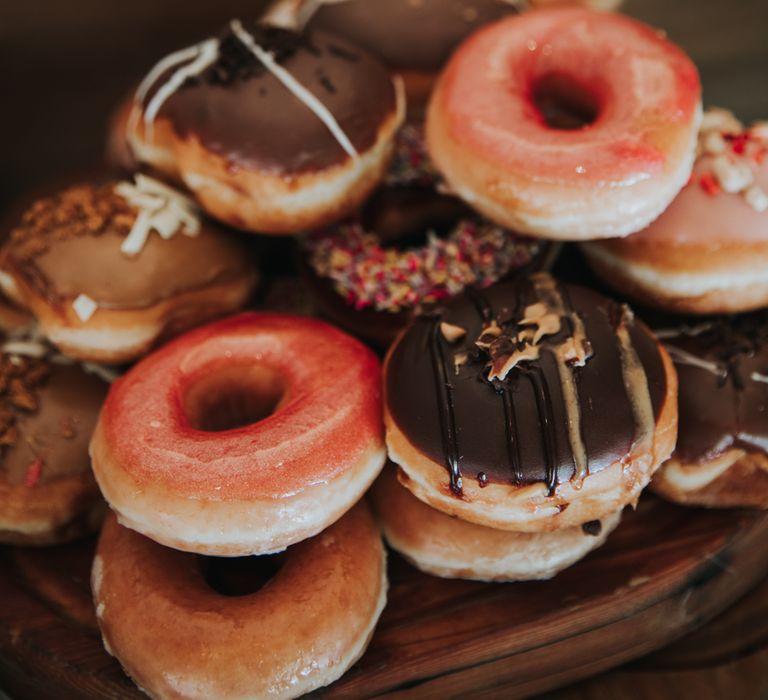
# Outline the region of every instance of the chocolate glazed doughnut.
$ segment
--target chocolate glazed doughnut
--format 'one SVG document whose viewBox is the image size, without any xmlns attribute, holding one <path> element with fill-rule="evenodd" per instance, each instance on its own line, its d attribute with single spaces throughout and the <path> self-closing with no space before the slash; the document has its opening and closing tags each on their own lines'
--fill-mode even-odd
<svg viewBox="0 0 768 700">
<path fill-rule="evenodd" d="M 654 477 L 650 488 L 664 497 L 683 504 L 713 507 L 751 507 L 768 508 L 768 353 L 768 312 L 763 311 L 740 317 L 720 317 L 658 331 L 675 363 L 679 379 L 679 434 L 675 452 Z"/>
<path fill-rule="evenodd" d="M 383 176 L 403 109 L 399 85 L 379 62 L 347 41 L 319 32 L 308 34 L 232 20 L 226 32 L 163 58 L 149 73 L 137 91 L 134 112 L 127 126 L 129 141 L 138 160 L 184 182 L 210 214 L 234 226 L 262 233 L 291 233 L 335 221 L 354 210 Z"/>
<path fill-rule="evenodd" d="M 417 496 L 439 510 L 486 526 L 529 532 L 569 527 L 603 517 L 636 500 L 659 464 L 671 454 L 677 432 L 676 379 L 670 358 L 643 324 L 635 322 L 630 310 L 582 287 L 560 284 L 544 272 L 518 283 L 500 283 L 483 292 L 473 291 L 446 305 L 442 313 L 417 320 L 388 353 L 385 374 L 387 442 L 390 456 L 402 469 L 401 481 Z"/>
</svg>

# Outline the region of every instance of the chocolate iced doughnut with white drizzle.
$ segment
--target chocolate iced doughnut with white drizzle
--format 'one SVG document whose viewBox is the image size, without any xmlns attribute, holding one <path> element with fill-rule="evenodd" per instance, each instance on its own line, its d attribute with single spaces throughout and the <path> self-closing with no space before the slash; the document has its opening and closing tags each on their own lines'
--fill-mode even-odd
<svg viewBox="0 0 768 700">
<path fill-rule="evenodd" d="M 305 33 L 233 20 L 223 33 L 163 58 L 149 73 L 137 91 L 134 108 L 127 125 L 129 141 L 138 160 L 184 182 L 208 213 L 231 225 L 254 232 L 278 234 L 294 233 L 339 219 L 359 206 L 383 175 L 391 153 L 393 136 L 402 118 L 403 104 L 398 82 L 376 59 L 344 40 L 321 32 Z"/>
<path fill-rule="evenodd" d="M 389 457 L 400 466 L 399 478 L 417 497 L 439 510 L 482 525 L 526 532 L 548 531 L 598 520 L 635 501 L 657 468 L 673 451 L 677 426 L 676 378 L 669 356 L 643 324 L 635 321 L 630 310 L 589 290 L 559 283 L 547 273 L 538 273 L 517 283 L 500 283 L 482 291 L 472 290 L 446 305 L 441 312 L 418 319 L 391 349 L 385 365 L 385 416 Z"/>
<path fill-rule="evenodd" d="M 669 324 L 658 332 L 674 362 L 679 379 L 679 434 L 675 451 L 654 477 L 650 488 L 664 497 L 683 504 L 713 507 L 768 507 L 768 312 L 761 311 L 748 315 L 694 320 Z"/>
<path fill-rule="evenodd" d="M 25 212 L 0 250 L 0 286 L 6 294 L 34 314 L 44 334 L 65 353 L 78 359 L 122 364 L 141 355 L 160 339 L 238 309 L 248 300 L 256 281 L 256 272 L 243 240 L 200 217 L 197 207 L 184 195 L 151 178 L 137 174 L 135 182 L 121 181 L 76 185 L 36 201 Z"/>
<path fill-rule="evenodd" d="M 101 375 L 70 362 L 36 339 L 5 339 L 0 346 L 0 542 L 29 545 L 56 544 L 96 531 L 106 510 L 91 470 L 87 447 L 109 385 Z"/>
</svg>

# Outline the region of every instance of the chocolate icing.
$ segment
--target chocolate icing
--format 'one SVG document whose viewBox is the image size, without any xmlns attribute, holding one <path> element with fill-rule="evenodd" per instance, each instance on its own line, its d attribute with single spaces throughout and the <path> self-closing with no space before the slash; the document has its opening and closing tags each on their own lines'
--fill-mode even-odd
<svg viewBox="0 0 768 700">
<path fill-rule="evenodd" d="M 561 483 L 596 473 L 628 455 L 633 444 L 649 438 L 640 405 L 645 394 L 652 419 L 659 416 L 667 390 L 665 370 L 656 341 L 643 325 L 634 322 L 627 309 L 585 288 L 556 283 L 545 272 L 522 281 L 499 283 L 482 292 L 474 290 L 447 304 L 440 314 L 418 318 L 391 353 L 386 379 L 387 406 L 396 424 L 416 449 L 435 461 L 447 464 L 454 493 L 461 494 L 462 477 L 488 482 L 522 484 L 545 482 L 551 491 Z M 556 301 L 562 302 L 559 329 L 528 345 L 519 341 L 525 330 L 519 321 L 544 298 L 550 310 Z M 539 359 L 518 362 L 502 380 L 488 381 L 488 359 L 494 357 L 494 344 L 481 352 L 474 342 L 486 333 L 497 340 L 495 346 L 503 355 L 538 344 Z M 442 321 L 467 329 L 464 338 L 451 344 L 440 331 Z M 574 393 L 569 405 L 566 375 L 571 373 Z M 576 453 L 583 448 L 583 474 L 579 474 Z"/>
<path fill-rule="evenodd" d="M 768 452 L 768 341 L 768 312 L 761 311 L 739 317 L 720 317 L 713 319 L 698 319 L 685 326 L 660 331 L 675 363 L 679 379 L 679 431 L 675 457 L 688 464 L 711 459 L 731 448 L 742 448 L 748 451 Z"/>
<path fill-rule="evenodd" d="M 240 167 L 265 170 L 275 174 L 297 174 L 317 171 L 345 162 L 349 157 L 322 121 L 275 77 L 230 31 L 221 34 L 219 59 L 197 77 L 188 79 L 164 104 L 158 115 L 169 119 L 180 137 L 197 137 L 205 147 L 227 159 L 234 170 Z M 382 122 L 397 109 L 395 88 L 388 71 L 373 57 L 342 39 L 321 32 L 299 35 L 284 29 L 248 25 L 248 29 L 258 45 L 275 56 L 280 65 L 325 105 L 360 154 L 375 144 Z M 145 103 L 170 76 L 178 66 L 162 76 L 148 93 Z"/>
<path fill-rule="evenodd" d="M 321 6 L 307 25 L 311 28 L 320 28 L 334 32 L 346 37 L 377 55 L 394 68 L 433 72 L 438 70 L 461 41 L 482 25 L 501 18 L 515 11 L 510 3 L 499 0 L 425 0 L 416 3 L 411 0 L 388 0 L 384 2 L 372 2 L 368 0 L 347 0 Z"/>
<path fill-rule="evenodd" d="M 90 468 L 88 447 L 101 405 L 107 393 L 108 385 L 94 374 L 88 373 L 79 366 L 55 364 L 44 360 L 16 357 L 16 362 L 32 362 L 46 369 L 45 379 L 30 391 L 33 402 L 22 408 L 12 397 L 11 392 L 5 391 L 0 398 L 0 411 L 11 417 L 15 440 L 3 440 L 0 471 L 12 486 L 25 483 L 31 487 L 80 473 Z M 3 354 L 0 363 L 10 362 L 11 355 Z"/>
</svg>

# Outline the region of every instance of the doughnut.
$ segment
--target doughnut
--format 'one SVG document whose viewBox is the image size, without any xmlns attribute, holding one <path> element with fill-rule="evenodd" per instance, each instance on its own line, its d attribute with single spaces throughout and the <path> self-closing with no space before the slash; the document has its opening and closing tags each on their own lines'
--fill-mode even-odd
<svg viewBox="0 0 768 700">
<path fill-rule="evenodd" d="M 386 349 L 417 312 L 457 294 L 469 285 L 485 287 L 503 277 L 545 266 L 554 248 L 537 240 L 518 236 L 478 216 L 457 198 L 442 192 L 440 180 L 426 157 L 421 129 L 409 124 L 399 132 L 393 164 L 384 185 L 377 189 L 360 214 L 339 224 L 312 233 L 303 239 L 305 254 L 304 275 L 321 312 L 335 323 L 380 348 Z"/>
<path fill-rule="evenodd" d="M 408 98 L 408 110 L 416 114 L 423 110 L 438 73 L 458 44 L 481 26 L 530 6 L 547 4 L 546 0 L 421 0 L 389 0 L 382 2 L 367 0 L 277 0 L 266 14 L 265 19 L 293 26 L 304 25 L 313 30 L 318 29 L 341 35 L 380 58 L 403 78 Z M 598 6 L 602 9 L 612 9 L 620 4 L 620 0 L 556 0 L 560 3 Z"/>
<path fill-rule="evenodd" d="M 360 503 L 322 534 L 293 546 L 275 562 L 273 557 L 217 561 L 165 548 L 118 524 L 114 517 L 109 517 L 101 534 L 92 571 L 92 587 L 99 625 L 107 651 L 115 655 L 131 678 L 153 699 L 293 698 L 335 681 L 363 654 L 385 603 L 387 586 L 385 554 L 380 535 L 367 507 Z M 215 571 L 235 562 L 242 571 L 236 587 Z M 280 567 L 264 587 L 257 588 L 266 571 Z"/>
<path fill-rule="evenodd" d="M 700 116 L 700 85 L 696 67 L 681 50 L 645 25 L 627 17 L 577 8 L 541 9 L 505 19 L 480 30 L 459 47 L 440 76 L 427 111 L 426 133 L 429 153 L 453 190 L 487 217 L 521 233 L 556 239 L 579 240 L 624 236 L 642 229 L 664 210 L 690 177 Z"/>
<path fill-rule="evenodd" d="M 764 311 L 733 317 L 712 317 L 688 323 L 678 321 L 658 331 L 674 362 L 679 379 L 679 432 L 676 450 L 653 478 L 650 488 L 665 498 L 686 505 L 713 507 L 741 507 L 768 508 L 768 343 L 768 312 Z"/>
<path fill-rule="evenodd" d="M 0 543 L 27 545 L 47 545 L 63 543 L 97 530 L 105 509 L 90 468 L 88 445 L 102 403 L 107 393 L 108 384 L 98 375 L 55 354 L 38 340 L 29 336 L 2 339 L 0 346 Z"/>
<path fill-rule="evenodd" d="M 336 520 L 359 499 L 378 474 L 385 460 L 381 413 L 380 368 L 376 356 L 357 341 L 323 322 L 297 316 L 250 312 L 200 328 L 168 344 L 141 361 L 111 387 L 90 445 L 94 472 L 103 494 L 122 523 L 164 545 L 204 554 L 232 556 L 273 553 L 318 532 Z"/>
<path fill-rule="evenodd" d="M 214 37 L 165 57 L 149 72 L 137 91 L 127 135 L 136 159 L 169 176 L 181 180 L 210 215 L 235 227 L 258 233 L 289 234 L 328 224 L 352 212 L 364 200 L 384 174 L 391 153 L 393 139 L 404 110 L 400 85 L 377 60 L 343 40 L 321 32 L 305 34 L 271 26 L 246 24 L 234 19 L 225 31 Z"/>
<path fill-rule="evenodd" d="M 374 510 L 388 544 L 421 571 L 435 576 L 497 582 L 548 579 L 570 566 L 603 543 L 620 522 L 621 512 L 616 512 L 600 520 L 552 532 L 521 533 L 489 528 L 452 517 L 430 507 L 417 498 L 399 483 L 394 469 L 386 468 L 374 484 L 370 496 Z"/>
<path fill-rule="evenodd" d="M 583 249 L 593 270 L 609 284 L 648 305 L 674 312 L 696 314 L 729 313 L 752 310 L 768 305 L 768 122 L 758 123 L 748 130 L 730 113 L 719 109 L 706 112 L 699 138 L 699 153 L 690 182 L 661 216 L 642 231 L 625 239 L 585 243 Z"/>
<path fill-rule="evenodd" d="M 0 251 L 0 288 L 12 299 L 32 313 L 49 339 L 67 355 L 84 360 L 122 364 L 143 354 L 160 339 L 240 308 L 249 297 L 257 278 L 243 242 L 202 219 L 189 199 L 148 176 L 137 175 L 135 182 L 121 181 L 75 185 L 37 201 L 25 212 Z"/>
<path fill-rule="evenodd" d="M 676 376 L 669 356 L 646 327 L 634 319 L 631 310 L 582 287 L 560 283 L 547 273 L 538 273 L 525 280 L 500 283 L 482 291 L 473 290 L 446 304 L 440 312 L 417 319 L 393 346 L 386 357 L 384 382 L 386 436 L 389 458 L 401 468 L 400 481 L 421 500 L 443 512 L 486 527 L 525 532 L 547 532 L 602 519 L 635 502 L 659 465 L 670 456 L 675 444 L 677 417 Z"/>
</svg>

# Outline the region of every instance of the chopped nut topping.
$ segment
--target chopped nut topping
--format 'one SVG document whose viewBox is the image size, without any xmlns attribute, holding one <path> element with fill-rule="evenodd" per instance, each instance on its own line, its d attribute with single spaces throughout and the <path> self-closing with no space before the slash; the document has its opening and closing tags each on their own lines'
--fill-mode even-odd
<svg viewBox="0 0 768 700">
<path fill-rule="evenodd" d="M 549 311 L 544 303 L 540 302 L 529 306 L 525 309 L 524 318 L 520 321 L 519 325 L 524 326 L 535 326 L 536 330 L 531 340 L 534 344 L 538 343 L 544 336 L 551 335 L 559 332 L 561 325 L 560 317 L 556 314 Z"/>
<path fill-rule="evenodd" d="M 461 367 L 467 363 L 469 356 L 465 351 L 460 353 L 456 353 L 453 358 L 455 374 L 459 375 L 458 374 Z"/>
<path fill-rule="evenodd" d="M 9 447 L 18 443 L 17 412 L 31 412 L 37 410 L 39 403 L 38 390 L 45 382 L 49 374 L 49 366 L 45 360 L 27 356 L 12 355 L 3 353 L 0 357 L 0 413 L 0 446 Z"/>
<path fill-rule="evenodd" d="M 502 333 L 502 330 L 495 319 L 483 327 L 480 337 L 475 342 L 476 346 L 482 349 L 488 349 L 495 339 L 499 337 Z"/>
<path fill-rule="evenodd" d="M 491 366 L 491 370 L 488 376 L 490 380 L 497 379 L 503 381 L 511 370 L 521 362 L 539 359 L 541 347 L 540 345 L 524 344 L 522 348 L 514 351 L 510 355 L 500 357 L 492 362 Z"/>
<path fill-rule="evenodd" d="M 440 330 L 444 338 L 449 342 L 455 342 L 465 336 L 467 331 L 463 328 L 459 326 L 445 322 L 440 322 Z"/>
</svg>

